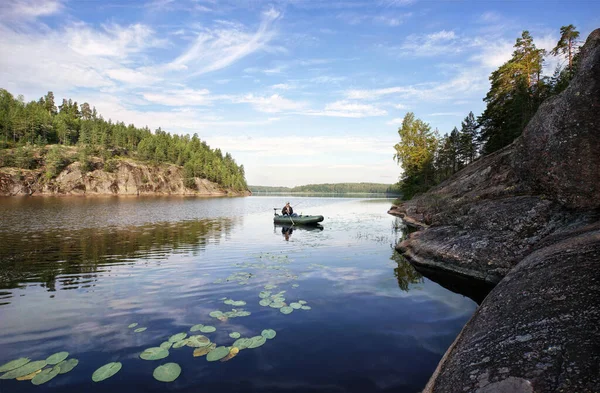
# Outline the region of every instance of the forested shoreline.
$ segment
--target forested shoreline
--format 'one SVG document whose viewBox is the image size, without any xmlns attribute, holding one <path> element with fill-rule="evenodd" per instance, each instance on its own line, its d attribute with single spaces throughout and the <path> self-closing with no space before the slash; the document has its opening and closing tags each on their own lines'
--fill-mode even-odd
<svg viewBox="0 0 600 393">
<path fill-rule="evenodd" d="M 195 189 L 195 178 L 206 179 L 229 189 L 240 191 L 247 190 L 244 167 L 237 164 L 229 153 L 223 154 L 219 148 L 213 149 L 195 134 L 191 137 L 168 133 L 159 128 L 153 132 L 147 127 L 139 128 L 131 124 L 106 120 L 87 102 L 80 105 L 70 99 L 63 99 L 62 104 L 56 107 L 53 93 L 49 92 L 37 101 L 25 102 L 23 96 L 15 97 L 5 89 L 0 88 L 0 167 L 15 167 L 23 169 L 43 169 L 47 181 L 51 180 L 72 162 L 79 161 L 84 169 L 93 170 L 93 157 L 99 158 L 103 169 L 108 172 L 112 172 L 120 159 L 127 158 L 153 165 L 172 164 L 184 167 L 185 187 Z"/>
<path fill-rule="evenodd" d="M 249 188 L 252 192 L 279 192 L 302 193 L 309 193 L 313 192 L 318 193 L 357 193 L 386 194 L 398 195 L 400 191 L 397 184 L 370 183 L 362 182 L 360 183 L 337 183 L 309 184 L 300 186 L 292 187 L 264 186 L 254 186 L 250 185 Z"/>
<path fill-rule="evenodd" d="M 456 127 L 441 137 L 439 129 L 432 130 L 430 125 L 417 118 L 413 112 L 407 113 L 398 132 L 401 141 L 394 146 L 396 152 L 394 157 L 404 170 L 399 183 L 405 201 L 417 194 L 422 193 L 445 180 L 481 156 L 492 153 L 510 144 L 520 135 L 543 101 L 560 93 L 567 87 L 577 68 L 579 61 L 578 43 L 579 33 L 572 24 L 561 28 L 561 36 L 555 47 L 549 52 L 537 48 L 530 33 L 526 31 L 515 41 L 513 56 L 490 75 L 490 89 L 483 101 L 487 103 L 483 113 L 476 118 L 472 111 L 463 119 L 460 130 Z M 544 62 L 548 55 L 560 57 L 565 64 L 559 64 L 551 77 L 543 76 Z"/>
</svg>

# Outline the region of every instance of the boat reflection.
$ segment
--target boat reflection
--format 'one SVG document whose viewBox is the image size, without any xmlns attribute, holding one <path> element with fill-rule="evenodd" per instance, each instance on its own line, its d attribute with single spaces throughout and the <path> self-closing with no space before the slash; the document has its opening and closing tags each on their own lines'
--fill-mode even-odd
<svg viewBox="0 0 600 393">
<path fill-rule="evenodd" d="M 289 241 L 291 236 L 294 231 L 323 231 L 324 227 L 319 224 L 307 226 L 299 225 L 294 226 L 275 224 L 274 227 L 274 234 L 280 231 L 285 241 Z"/>
</svg>

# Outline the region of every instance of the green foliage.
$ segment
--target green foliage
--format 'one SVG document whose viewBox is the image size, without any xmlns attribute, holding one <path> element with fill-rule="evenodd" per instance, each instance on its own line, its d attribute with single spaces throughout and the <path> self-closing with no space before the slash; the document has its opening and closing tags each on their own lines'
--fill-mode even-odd
<svg viewBox="0 0 600 393">
<path fill-rule="evenodd" d="M 78 161 L 80 162 L 80 167 L 82 172 L 89 172 L 93 170 L 94 168 L 93 163 L 90 158 L 91 149 L 90 148 L 86 146 L 80 150 L 78 157 Z"/>
<path fill-rule="evenodd" d="M 303 193 L 362 193 L 379 194 L 384 193 L 397 195 L 400 192 L 398 184 L 368 183 L 362 182 L 364 183 L 339 183 L 311 184 L 293 187 L 294 188 L 286 187 L 254 186 L 249 186 L 250 190 L 257 193 L 264 192 L 280 192 Z"/>
<path fill-rule="evenodd" d="M 45 176 L 48 180 L 55 177 L 70 163 L 60 146 L 56 145 L 50 148 L 47 153 L 45 159 L 46 169 Z"/>
<path fill-rule="evenodd" d="M 405 198 L 409 199 L 417 193 L 425 191 L 434 184 L 434 157 L 438 141 L 436 136 L 431 130 L 430 125 L 420 120 L 415 118 L 414 113 L 410 112 L 405 115 L 402 125 L 398 131 L 401 141 L 394 146 L 396 153 L 393 158 L 401 165 L 403 172 L 401 182 L 401 190 Z"/>
<path fill-rule="evenodd" d="M 14 153 L 13 161 L 15 166 L 19 168 L 26 169 L 34 169 L 36 165 L 36 161 L 33 155 L 33 149 L 28 146 L 23 146 L 16 149 Z"/>
<path fill-rule="evenodd" d="M 119 161 L 116 159 L 110 159 L 104 162 L 104 171 L 108 172 L 113 173 L 117 170 Z"/>
<path fill-rule="evenodd" d="M 196 135 L 192 137 L 188 136 L 171 135 L 159 128 L 153 133 L 147 128 L 139 128 L 119 122 L 105 121 L 88 102 L 80 106 L 71 100 L 63 99 L 57 110 L 53 93 L 49 92 L 38 100 L 25 103 L 21 95 L 16 98 L 4 89 L 0 89 L 0 148 L 21 145 L 26 143 L 42 145 L 53 144 L 86 146 L 78 158 L 82 164 L 82 170 L 89 171 L 93 169 L 90 158 L 94 150 L 99 150 L 106 168 L 114 170 L 115 166 L 108 163 L 116 155 L 127 156 L 148 161 L 154 164 L 169 163 L 182 166 L 187 165 L 191 180 L 187 180 L 188 184 L 195 183 L 194 177 L 205 178 L 221 185 L 226 188 L 242 191 L 247 189 L 243 165 L 238 165 L 229 153 L 224 154 L 218 149 L 212 149 Z M 29 167 L 35 164 L 24 159 L 21 151 L 13 157 L 18 159 L 23 168 Z M 51 157 L 53 161 L 47 176 L 54 177 L 57 173 L 56 157 Z M 12 160 L 3 152 L 0 161 L 4 164 Z"/>
</svg>

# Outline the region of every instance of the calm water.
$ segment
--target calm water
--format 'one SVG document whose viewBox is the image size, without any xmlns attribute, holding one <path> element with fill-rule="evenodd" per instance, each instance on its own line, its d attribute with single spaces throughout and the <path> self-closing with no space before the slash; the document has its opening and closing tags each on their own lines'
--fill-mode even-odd
<svg viewBox="0 0 600 393">
<path fill-rule="evenodd" d="M 74 370 L 38 387 L 28 381 L 0 380 L 0 392 L 78 391 L 93 392 L 160 392 L 164 391 L 217 392 L 416 392 L 422 389 L 445 351 L 475 309 L 475 302 L 422 277 L 392 250 L 402 231 L 394 228 L 394 218 L 386 214 L 391 202 L 385 199 L 291 198 L 297 213 L 325 215 L 322 228 L 297 228 L 290 233 L 272 223 L 273 207 L 282 207 L 286 197 L 259 197 L 206 199 L 178 198 L 0 198 L 0 365 L 21 356 L 41 360 L 56 352 L 67 351 L 81 362 Z M 153 362 L 138 358 L 145 348 L 156 347 L 175 333 L 186 332 L 195 324 L 214 325 L 216 332 L 204 334 L 219 345 L 230 346 L 235 340 L 228 333 L 239 332 L 243 338 L 260 335 L 263 329 L 274 329 L 278 334 L 259 348 L 242 350 L 238 356 L 226 362 L 208 362 L 205 357 L 193 357 L 193 348 L 171 349 L 169 357 Z M 284 290 L 287 303 L 303 300 L 312 308 L 283 315 L 278 309 L 259 305 L 259 294 L 266 285 L 276 285 L 271 294 Z M 167 385 L 152 378 L 155 367 L 173 361 L 183 368 L 179 379 Z M 112 361 L 122 362 L 123 369 L 111 378 L 95 384 L 90 377 L 97 368 Z M 249 311 L 252 315 L 220 321 L 208 315 L 214 310 L 225 312 L 234 308 Z M 223 304 L 224 297 L 247 302 L 242 308 Z M 136 334 L 127 326 L 135 322 L 148 330 Z"/>
</svg>

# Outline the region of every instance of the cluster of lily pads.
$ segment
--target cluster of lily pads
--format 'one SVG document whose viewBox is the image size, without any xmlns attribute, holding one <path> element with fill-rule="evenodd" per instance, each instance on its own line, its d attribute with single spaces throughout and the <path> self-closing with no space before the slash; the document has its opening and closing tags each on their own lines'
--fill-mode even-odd
<svg viewBox="0 0 600 393">
<path fill-rule="evenodd" d="M 309 310 L 312 308 L 306 304 L 308 303 L 303 300 L 299 300 L 296 302 L 292 302 L 288 305 L 285 301 L 287 299 L 283 296 L 286 292 L 285 290 L 274 294 L 267 290 L 259 292 L 260 299 L 259 304 L 264 307 L 270 307 L 279 309 L 281 313 L 285 314 L 289 314 L 296 310 L 302 309 L 303 310 Z M 265 289 L 269 288 L 273 290 L 273 285 L 266 285 Z"/>
<path fill-rule="evenodd" d="M 19 381 L 23 381 L 30 380 L 35 385 L 41 385 L 51 380 L 60 374 L 64 374 L 71 371 L 78 365 L 79 361 L 73 358 L 67 360 L 69 352 L 58 352 L 48 357 L 44 360 L 31 361 L 31 358 L 21 358 L 8 362 L 0 367 L 0 379 L 15 379 Z"/>
<path fill-rule="evenodd" d="M 253 273 L 242 272 L 238 272 L 231 275 L 224 279 L 218 279 L 214 281 L 214 283 L 218 283 L 229 282 L 238 281 L 239 286 L 240 285 L 244 285 L 248 284 L 249 279 L 253 277 Z"/>
</svg>

